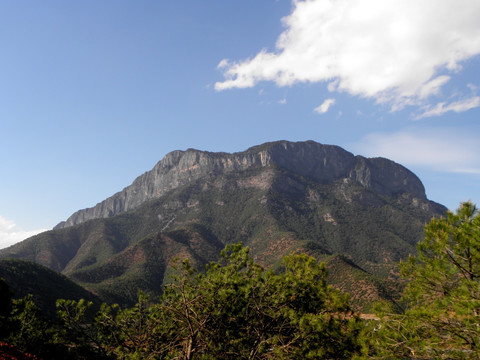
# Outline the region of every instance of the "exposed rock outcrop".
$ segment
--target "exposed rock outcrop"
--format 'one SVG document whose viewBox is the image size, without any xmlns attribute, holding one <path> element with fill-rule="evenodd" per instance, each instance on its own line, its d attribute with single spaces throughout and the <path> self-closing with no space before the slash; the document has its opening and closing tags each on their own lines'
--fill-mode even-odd
<svg viewBox="0 0 480 360">
<path fill-rule="evenodd" d="M 226 245 L 240 242 L 249 248 L 253 257 L 266 268 L 279 264 L 283 256 L 293 252 L 304 252 L 326 263 L 329 268 L 329 281 L 340 289 L 349 292 L 359 305 L 393 295 L 398 289 L 393 278 L 393 286 L 380 284 L 378 279 L 384 279 L 388 285 L 396 263 L 414 253 L 416 244 L 424 237 L 424 225 L 433 217 L 443 216 L 448 209 L 426 198 L 423 185 L 415 175 L 404 167 L 387 159 L 356 156 L 336 146 L 318 144 L 312 141 L 296 142 L 279 141 L 256 146 L 240 153 L 213 153 L 195 150 L 175 151 L 168 154 L 150 171 L 137 178 L 131 185 L 92 208 L 78 211 L 56 229 L 42 233 L 0 251 L 0 258 L 15 258 L 31 261 L 62 273 L 98 296 L 103 301 L 131 306 L 138 300 L 138 290 L 157 296 L 172 273 L 174 260 L 188 258 L 195 269 L 202 270 L 209 262 L 218 260 L 219 253 Z M 51 285 L 58 289 L 58 281 L 54 280 Z"/>
<path fill-rule="evenodd" d="M 288 170 L 322 183 L 327 183 L 343 178 L 353 179 L 365 187 L 385 196 L 397 196 L 406 192 L 417 198 L 426 199 L 424 188 L 420 180 L 406 168 L 392 161 L 382 158 L 367 158 L 354 155 L 337 146 L 319 144 L 313 141 L 299 142 L 278 141 L 253 147 L 243 152 L 230 154 L 226 153 L 214 153 L 192 149 L 170 152 L 149 171 L 140 176 L 129 186 L 91 208 L 80 210 L 73 214 L 65 221 L 58 224 L 55 229 L 64 228 L 96 218 L 106 218 L 136 208 L 147 201 L 160 197 L 171 190 L 203 177 L 209 177 L 235 171 L 242 171 L 253 168 L 274 166 Z"/>
</svg>

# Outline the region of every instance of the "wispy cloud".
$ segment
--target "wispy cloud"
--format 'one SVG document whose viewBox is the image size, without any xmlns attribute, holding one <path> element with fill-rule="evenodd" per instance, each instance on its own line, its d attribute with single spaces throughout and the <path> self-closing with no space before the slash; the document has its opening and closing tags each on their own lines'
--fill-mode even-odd
<svg viewBox="0 0 480 360">
<path fill-rule="evenodd" d="M 474 135 L 448 128 L 438 129 L 426 129 L 420 130 L 411 128 L 400 132 L 390 133 L 374 133 L 349 146 L 354 152 L 367 156 L 379 156 L 388 158 L 407 166 L 420 166 L 434 170 L 453 173 L 480 174 L 480 160 L 477 149 L 480 149 L 480 139 Z"/>
<path fill-rule="evenodd" d="M 462 61 L 480 53 L 480 2 L 476 0 L 463 0 L 460 5 L 457 0 L 293 0 L 293 12 L 282 20 L 286 29 L 278 38 L 275 51 L 271 52 L 264 49 L 252 58 L 239 62 L 223 59 L 218 66 L 223 72 L 225 79 L 215 84 L 215 90 L 252 87 L 261 81 L 273 81 L 279 86 L 287 86 L 301 82 L 326 82 L 330 91 L 345 91 L 351 94 L 374 99 L 379 102 L 391 104 L 392 110 L 398 110 L 407 105 L 425 105 L 430 96 L 439 94 L 441 90 L 462 67 Z M 467 109 L 457 104 L 439 106 L 436 112 L 449 108 Z"/>
<path fill-rule="evenodd" d="M 319 106 L 313 110 L 319 114 L 323 114 L 327 112 L 331 106 L 335 103 L 335 99 L 331 98 L 327 99 Z"/>
<path fill-rule="evenodd" d="M 19 227 L 11 220 L 5 218 L 0 215 L 0 249 L 5 248 L 28 238 L 42 232 L 46 231 L 48 229 L 30 230 L 31 231 L 24 230 Z"/>
<path fill-rule="evenodd" d="M 475 96 L 473 97 L 453 102 L 449 104 L 445 102 L 441 102 L 433 106 L 427 106 L 424 112 L 419 115 L 414 118 L 418 119 L 435 116 L 438 116 L 450 111 L 457 112 L 457 113 L 466 111 L 480 106 L 480 96 Z"/>
</svg>

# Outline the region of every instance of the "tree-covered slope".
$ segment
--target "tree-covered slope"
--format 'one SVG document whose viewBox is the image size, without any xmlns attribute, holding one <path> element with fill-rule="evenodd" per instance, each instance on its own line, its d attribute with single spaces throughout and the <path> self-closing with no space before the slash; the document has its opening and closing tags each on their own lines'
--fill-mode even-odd
<svg viewBox="0 0 480 360">
<path fill-rule="evenodd" d="M 240 242 L 250 247 L 252 256 L 263 266 L 276 267 L 284 256 L 292 252 L 305 252 L 319 259 L 335 259 L 330 268 L 332 282 L 354 294 L 360 300 L 389 296 L 386 289 L 381 289 L 380 280 L 392 277 L 392 265 L 415 251 L 415 244 L 423 238 L 423 226 L 434 216 L 442 215 L 446 208 L 426 199 L 422 184 L 417 177 L 403 167 L 388 160 L 356 157 L 340 148 L 310 142 L 302 143 L 277 142 L 262 145 L 237 154 L 207 153 L 190 150 L 167 156 L 154 169 L 158 183 L 147 183 L 152 174 L 142 175 L 127 192 L 129 196 L 148 187 L 163 189 L 161 193 L 128 210 L 124 210 L 113 216 L 102 216 L 46 232 L 0 252 L 0 257 L 8 256 L 31 260 L 63 273 L 108 301 L 132 304 L 139 289 L 155 295 L 159 293 L 170 272 L 173 257 L 187 257 L 201 270 L 207 262 L 217 260 L 219 252 L 225 245 Z M 159 179 L 170 179 L 174 184 L 162 183 Z"/>
<path fill-rule="evenodd" d="M 76 300 L 85 299 L 99 305 L 100 301 L 97 297 L 65 276 L 33 262 L 17 259 L 0 259 L 0 278 L 3 278 L 12 292 L 15 299 L 19 299 L 24 297 L 29 294 L 33 295 L 35 303 L 41 308 L 43 313 L 50 317 L 54 317 L 56 310 L 55 301 L 60 298 Z"/>
</svg>

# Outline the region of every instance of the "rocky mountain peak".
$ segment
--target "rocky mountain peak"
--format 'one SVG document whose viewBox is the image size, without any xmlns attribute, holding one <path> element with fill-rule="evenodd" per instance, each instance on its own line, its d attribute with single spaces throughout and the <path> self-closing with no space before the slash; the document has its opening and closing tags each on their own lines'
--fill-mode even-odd
<svg viewBox="0 0 480 360">
<path fill-rule="evenodd" d="M 160 197 L 169 191 L 201 178 L 219 175 L 234 171 L 244 171 L 248 169 L 264 168 L 273 166 L 292 172 L 321 183 L 327 183 L 344 178 L 353 179 L 363 186 L 384 196 L 393 196 L 407 192 L 418 198 L 425 199 L 424 187 L 418 178 L 406 168 L 389 160 L 381 158 L 368 159 L 361 156 L 356 156 L 337 146 L 320 144 L 313 141 L 299 142 L 277 141 L 252 147 L 242 152 L 232 153 L 217 153 L 188 149 L 184 151 L 177 150 L 169 153 L 155 165 L 153 169 L 136 178 L 131 185 L 91 208 L 78 211 L 55 227 L 56 229 L 70 226 L 96 218 L 106 218 L 136 208 L 147 201 Z"/>
</svg>

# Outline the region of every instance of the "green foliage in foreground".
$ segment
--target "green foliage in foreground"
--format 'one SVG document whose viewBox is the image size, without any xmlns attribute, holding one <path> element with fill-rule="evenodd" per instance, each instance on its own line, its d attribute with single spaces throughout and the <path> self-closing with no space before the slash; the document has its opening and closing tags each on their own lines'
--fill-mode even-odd
<svg viewBox="0 0 480 360">
<path fill-rule="evenodd" d="M 363 322 L 349 309 L 348 297 L 326 284 L 326 266 L 305 255 L 292 255 L 284 258 L 282 272 L 266 271 L 249 257 L 247 248 L 234 244 L 222 251 L 222 261 L 208 265 L 205 274 L 197 273 L 187 260 L 177 264 L 177 274 L 158 302 L 152 302 L 148 297 L 141 294 L 137 305 L 125 309 L 104 304 L 93 320 L 88 320 L 87 311 L 92 304 L 84 301 L 58 300 L 57 305 L 60 323 L 49 329 L 43 327 L 45 323 L 35 323 L 21 335 L 11 335 L 6 339 L 24 349 L 29 340 L 36 340 L 42 335 L 42 343 L 57 346 L 57 354 L 43 352 L 51 359 L 72 357 L 78 359 L 309 359 L 351 359 L 361 354 Z M 37 349 L 28 349 L 42 356 L 42 348 Z M 36 313 L 30 309 L 19 317 Z"/>
<path fill-rule="evenodd" d="M 446 218 L 434 219 L 425 227 L 425 239 L 418 244 L 418 257 L 411 256 L 406 262 L 401 264 L 402 276 L 409 280 L 403 296 L 406 307 L 401 314 L 392 314 L 386 306 L 380 311 L 381 319 L 375 338 L 376 356 L 380 358 L 451 359 L 480 359 L 480 216 L 475 206 L 470 201 L 461 205 L 456 214 L 448 212 Z"/>
<path fill-rule="evenodd" d="M 222 262 L 209 264 L 205 274 L 197 274 L 186 260 L 177 266 L 178 274 L 172 283 L 165 288 L 164 295 L 158 303 L 153 303 L 143 295 L 134 307 L 123 310 L 105 305 L 98 314 L 93 325 L 97 337 L 95 341 L 104 353 L 119 359 L 316 359 L 320 358 L 339 359 L 352 358 L 361 351 L 360 338 L 362 323 L 351 311 L 346 297 L 326 284 L 326 270 L 324 265 L 305 255 L 294 255 L 284 258 L 284 271 L 278 274 L 264 270 L 248 256 L 248 249 L 238 245 L 226 247 L 222 254 Z M 80 304 L 60 302 L 61 316 L 71 329 L 70 334 L 82 328 L 77 320 L 72 322 L 70 314 L 78 314 Z"/>
<path fill-rule="evenodd" d="M 462 203 L 456 214 L 448 212 L 446 218 L 434 219 L 425 227 L 425 239 L 418 244 L 418 255 L 401 264 L 402 276 L 409 280 L 402 297 L 403 310 L 394 312 L 388 304 L 378 305 L 379 321 L 362 321 L 350 309 L 347 297 L 326 284 L 326 266 L 305 255 L 291 255 L 284 258 L 281 272 L 266 271 L 249 257 L 248 248 L 237 245 L 227 247 L 222 253 L 221 261 L 209 264 L 205 273 L 197 273 L 187 261 L 177 263 L 175 279 L 164 288 L 163 296 L 156 302 L 141 294 L 136 305 L 127 309 L 103 304 L 93 320 L 87 316 L 91 303 L 85 301 L 59 300 L 57 304 L 59 323 L 51 325 L 41 319 L 31 297 L 15 300 L 4 282 L 0 281 L 0 339 L 48 359 L 231 359 L 480 359 L 480 216 L 472 202 Z"/>
</svg>

